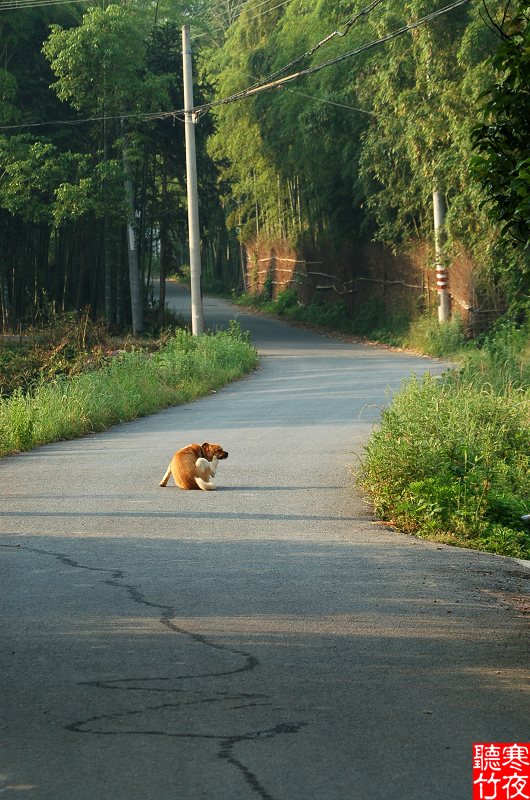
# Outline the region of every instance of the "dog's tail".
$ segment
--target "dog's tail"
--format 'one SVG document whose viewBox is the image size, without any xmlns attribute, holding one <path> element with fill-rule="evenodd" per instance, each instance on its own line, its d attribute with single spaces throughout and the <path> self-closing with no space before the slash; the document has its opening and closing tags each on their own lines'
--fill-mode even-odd
<svg viewBox="0 0 530 800">
<path fill-rule="evenodd" d="M 167 485 L 169 478 L 171 474 L 171 463 L 167 468 L 166 472 L 159 485 L 162 487 L 164 487 Z"/>
<path fill-rule="evenodd" d="M 201 490 L 207 491 L 211 491 L 217 489 L 217 485 L 212 482 L 207 482 L 202 479 L 203 478 L 196 477 L 195 476 L 195 480 L 198 486 Z"/>
</svg>

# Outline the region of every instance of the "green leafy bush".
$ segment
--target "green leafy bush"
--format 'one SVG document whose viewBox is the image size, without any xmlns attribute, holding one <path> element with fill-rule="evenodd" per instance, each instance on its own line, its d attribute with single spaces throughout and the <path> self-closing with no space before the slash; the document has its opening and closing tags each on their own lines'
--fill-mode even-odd
<svg viewBox="0 0 530 800">
<path fill-rule="evenodd" d="M 475 386 L 480 386 L 487 382 L 497 392 L 503 393 L 507 386 L 522 388 L 530 387 L 530 312 L 526 310 L 527 320 L 521 325 L 517 325 L 513 320 L 503 319 L 474 352 L 470 352 L 462 369 L 466 381 L 471 382 Z"/>
<path fill-rule="evenodd" d="M 338 300 L 334 301 L 316 300 L 306 306 L 299 302 L 297 291 L 291 287 L 280 292 L 275 300 L 271 300 L 265 294 L 255 295 L 242 295 L 234 298 L 234 302 L 240 305 L 252 307 L 264 312 L 277 315 L 312 326 L 345 333 L 352 332 L 352 321 L 351 312 L 345 302 Z"/>
<path fill-rule="evenodd" d="M 530 533 L 520 517 L 530 511 L 530 393 L 507 387 L 503 394 L 497 394 L 487 383 L 479 389 L 465 381 L 459 373 L 450 373 L 440 381 L 428 375 L 421 381 L 414 378 L 406 383 L 383 414 L 382 425 L 373 434 L 366 448 L 366 456 L 360 471 L 361 481 L 372 497 L 378 514 L 404 530 L 467 547 L 476 547 L 508 555 L 530 557 Z"/>
<path fill-rule="evenodd" d="M 279 293 L 274 305 L 276 313 L 283 315 L 288 315 L 299 308 L 298 297 L 297 293 L 295 289 L 286 289 Z"/>
<path fill-rule="evenodd" d="M 404 347 L 435 357 L 444 357 L 454 355 L 469 346 L 464 333 L 462 320 L 458 315 L 454 315 L 450 321 L 440 324 L 437 318 L 431 314 L 426 314 L 411 322 L 407 331 L 403 337 L 402 342 Z"/>
</svg>

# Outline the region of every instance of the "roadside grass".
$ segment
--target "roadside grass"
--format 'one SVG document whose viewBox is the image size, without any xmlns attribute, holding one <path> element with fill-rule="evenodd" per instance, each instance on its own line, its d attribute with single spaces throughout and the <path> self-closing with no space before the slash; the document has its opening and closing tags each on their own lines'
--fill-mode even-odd
<svg viewBox="0 0 530 800">
<path fill-rule="evenodd" d="M 234 294 L 232 301 L 237 305 L 258 310 L 263 313 L 279 316 L 289 320 L 327 329 L 332 332 L 353 333 L 351 315 L 345 303 L 338 301 L 334 303 L 326 302 L 316 302 L 306 305 L 299 304 L 295 289 L 287 289 L 279 293 L 277 299 L 272 299 L 267 291 L 257 294 Z"/>
<path fill-rule="evenodd" d="M 8 397 L 0 399 L 0 456 L 27 450 L 39 445 L 59 440 L 74 438 L 91 432 L 104 430 L 112 425 L 152 413 L 169 406 L 190 401 L 219 388 L 253 370 L 257 363 L 257 354 L 248 337 L 236 323 L 231 323 L 230 330 L 194 337 L 187 330 L 178 329 L 160 350 L 152 354 L 142 351 L 122 352 L 99 368 L 68 377 L 59 375 L 50 380 L 43 379 L 28 391 L 18 388 Z"/>
<path fill-rule="evenodd" d="M 49 306 L 43 309 L 37 324 L 27 327 L 22 335 L 5 335 L 0 338 L 0 398 L 6 398 L 19 388 L 25 393 L 42 383 L 60 377 L 69 377 L 98 369 L 106 365 L 118 351 L 143 350 L 153 352 L 159 349 L 177 328 L 185 329 L 185 325 L 180 316 L 167 307 L 161 317 L 156 304 L 150 303 L 146 309 L 144 337 L 136 339 L 129 334 L 122 335 L 109 331 L 102 320 L 92 320 L 89 310 L 59 313 Z"/>
<path fill-rule="evenodd" d="M 462 320 L 460 316 L 456 314 L 447 322 L 441 325 L 436 316 L 431 313 L 427 313 L 420 316 L 408 324 L 407 329 L 400 336 L 400 346 L 405 349 L 421 353 L 436 358 L 449 358 L 459 360 L 466 360 L 469 352 L 473 349 L 473 344 L 466 339 Z"/>
<path fill-rule="evenodd" d="M 381 423 L 370 437 L 360 466 L 351 468 L 370 498 L 377 515 L 400 530 L 428 539 L 514 557 L 530 558 L 530 526 L 520 518 L 530 512 L 530 322 L 521 328 L 505 320 L 482 343 L 467 342 L 459 316 L 441 326 L 434 314 L 423 315 L 411 322 L 395 315 L 385 316 L 377 305 L 369 304 L 353 318 L 345 303 L 315 303 L 305 306 L 299 304 L 294 290 L 285 290 L 274 301 L 267 295 L 237 297 L 234 302 L 334 333 L 355 336 L 439 358 L 447 358 L 457 365 L 440 379 L 428 377 L 406 381 L 382 416 Z"/>
<path fill-rule="evenodd" d="M 73 312 L 52 316 L 44 321 L 37 327 L 31 327 L 21 337 L 12 336 L 11 340 L 3 338 L 0 343 L 0 397 L 6 398 L 18 388 L 25 392 L 42 382 L 60 376 L 70 376 L 103 366 L 109 360 L 108 353 L 123 346 L 124 342 L 111 339 L 102 323 L 92 321 L 87 312 L 77 313 Z"/>
<path fill-rule="evenodd" d="M 365 456 L 357 475 L 373 502 L 376 514 L 401 530 L 434 540 L 520 558 L 530 558 L 530 526 L 520 518 L 530 512 L 530 328 L 505 324 L 485 340 L 482 347 L 470 351 L 461 366 L 436 379 L 431 376 L 407 381 L 383 414 L 381 424 L 373 433 L 365 450 Z"/>
<path fill-rule="evenodd" d="M 286 289 L 278 294 L 277 298 L 271 299 L 266 291 L 260 294 L 241 294 L 233 296 L 233 302 L 239 305 L 332 333 L 361 338 L 387 345 L 411 350 L 435 357 L 455 356 L 468 349 L 461 318 L 457 316 L 444 326 L 440 326 L 434 314 L 424 314 L 411 322 L 409 316 L 401 312 L 389 312 L 379 303 L 369 302 L 353 314 L 344 301 L 316 301 L 307 305 L 299 303 L 295 289 Z"/>
</svg>

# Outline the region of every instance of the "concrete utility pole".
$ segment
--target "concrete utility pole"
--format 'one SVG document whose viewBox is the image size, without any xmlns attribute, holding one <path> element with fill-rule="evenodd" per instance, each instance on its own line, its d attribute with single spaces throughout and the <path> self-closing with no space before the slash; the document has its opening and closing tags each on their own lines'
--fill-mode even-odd
<svg viewBox="0 0 530 800">
<path fill-rule="evenodd" d="M 128 210 L 127 233 L 127 244 L 131 301 L 132 327 L 134 336 L 142 334 L 144 326 L 143 289 L 139 265 L 136 238 L 134 227 L 134 194 L 131 170 L 127 149 L 127 139 L 123 119 L 121 119 L 121 128 L 123 140 L 122 155 L 124 174 L 124 190 Z"/>
<path fill-rule="evenodd" d="M 438 317 L 440 323 L 449 321 L 450 317 L 450 297 L 448 289 L 448 271 L 445 265 L 444 260 L 442 244 L 442 231 L 445 220 L 445 205 L 443 195 L 439 190 L 435 189 L 433 193 L 434 229 L 435 259 L 437 286 L 439 298 Z"/>
<path fill-rule="evenodd" d="M 186 161 L 188 211 L 189 239 L 191 282 L 191 303 L 192 331 L 193 335 L 200 335 L 204 330 L 204 320 L 201 287 L 201 264 L 198 201 L 194 116 L 192 112 L 193 106 L 193 84 L 190 33 L 189 26 L 183 25 L 182 31 L 183 68 L 185 123 Z"/>
</svg>

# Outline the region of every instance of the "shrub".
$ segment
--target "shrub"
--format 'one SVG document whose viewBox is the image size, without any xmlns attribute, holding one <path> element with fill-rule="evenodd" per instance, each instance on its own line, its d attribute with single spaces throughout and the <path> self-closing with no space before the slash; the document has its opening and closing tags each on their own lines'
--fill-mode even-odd
<svg viewBox="0 0 530 800">
<path fill-rule="evenodd" d="M 404 347 L 435 357 L 442 357 L 454 355 L 466 347 L 468 343 L 464 333 L 462 319 L 456 314 L 450 321 L 440 324 L 437 318 L 431 314 L 426 314 L 411 322 L 408 330 L 403 337 L 402 343 Z"/>
<path fill-rule="evenodd" d="M 503 393 L 507 387 L 515 387 L 524 388 L 530 386 L 530 320 L 520 327 L 511 321 L 502 320 L 499 324 L 483 341 L 480 348 L 470 353 L 462 369 L 462 373 L 466 380 L 478 386 L 488 383 L 496 392 Z"/>
<path fill-rule="evenodd" d="M 294 289 L 290 288 L 284 290 L 278 294 L 275 303 L 275 309 L 277 314 L 287 314 L 299 308 L 297 291 Z"/>
<path fill-rule="evenodd" d="M 391 407 L 384 411 L 380 428 L 374 432 L 366 448 L 365 460 L 360 470 L 361 481 L 373 498 L 376 512 L 402 529 L 464 546 L 481 548 L 509 555 L 530 556 L 530 535 L 520 516 L 529 511 L 530 485 L 530 397 L 522 391 L 510 390 L 499 396 L 487 385 L 478 390 L 456 374 L 451 373 L 441 380 L 427 376 L 421 381 L 411 379 L 395 397 Z"/>
</svg>

